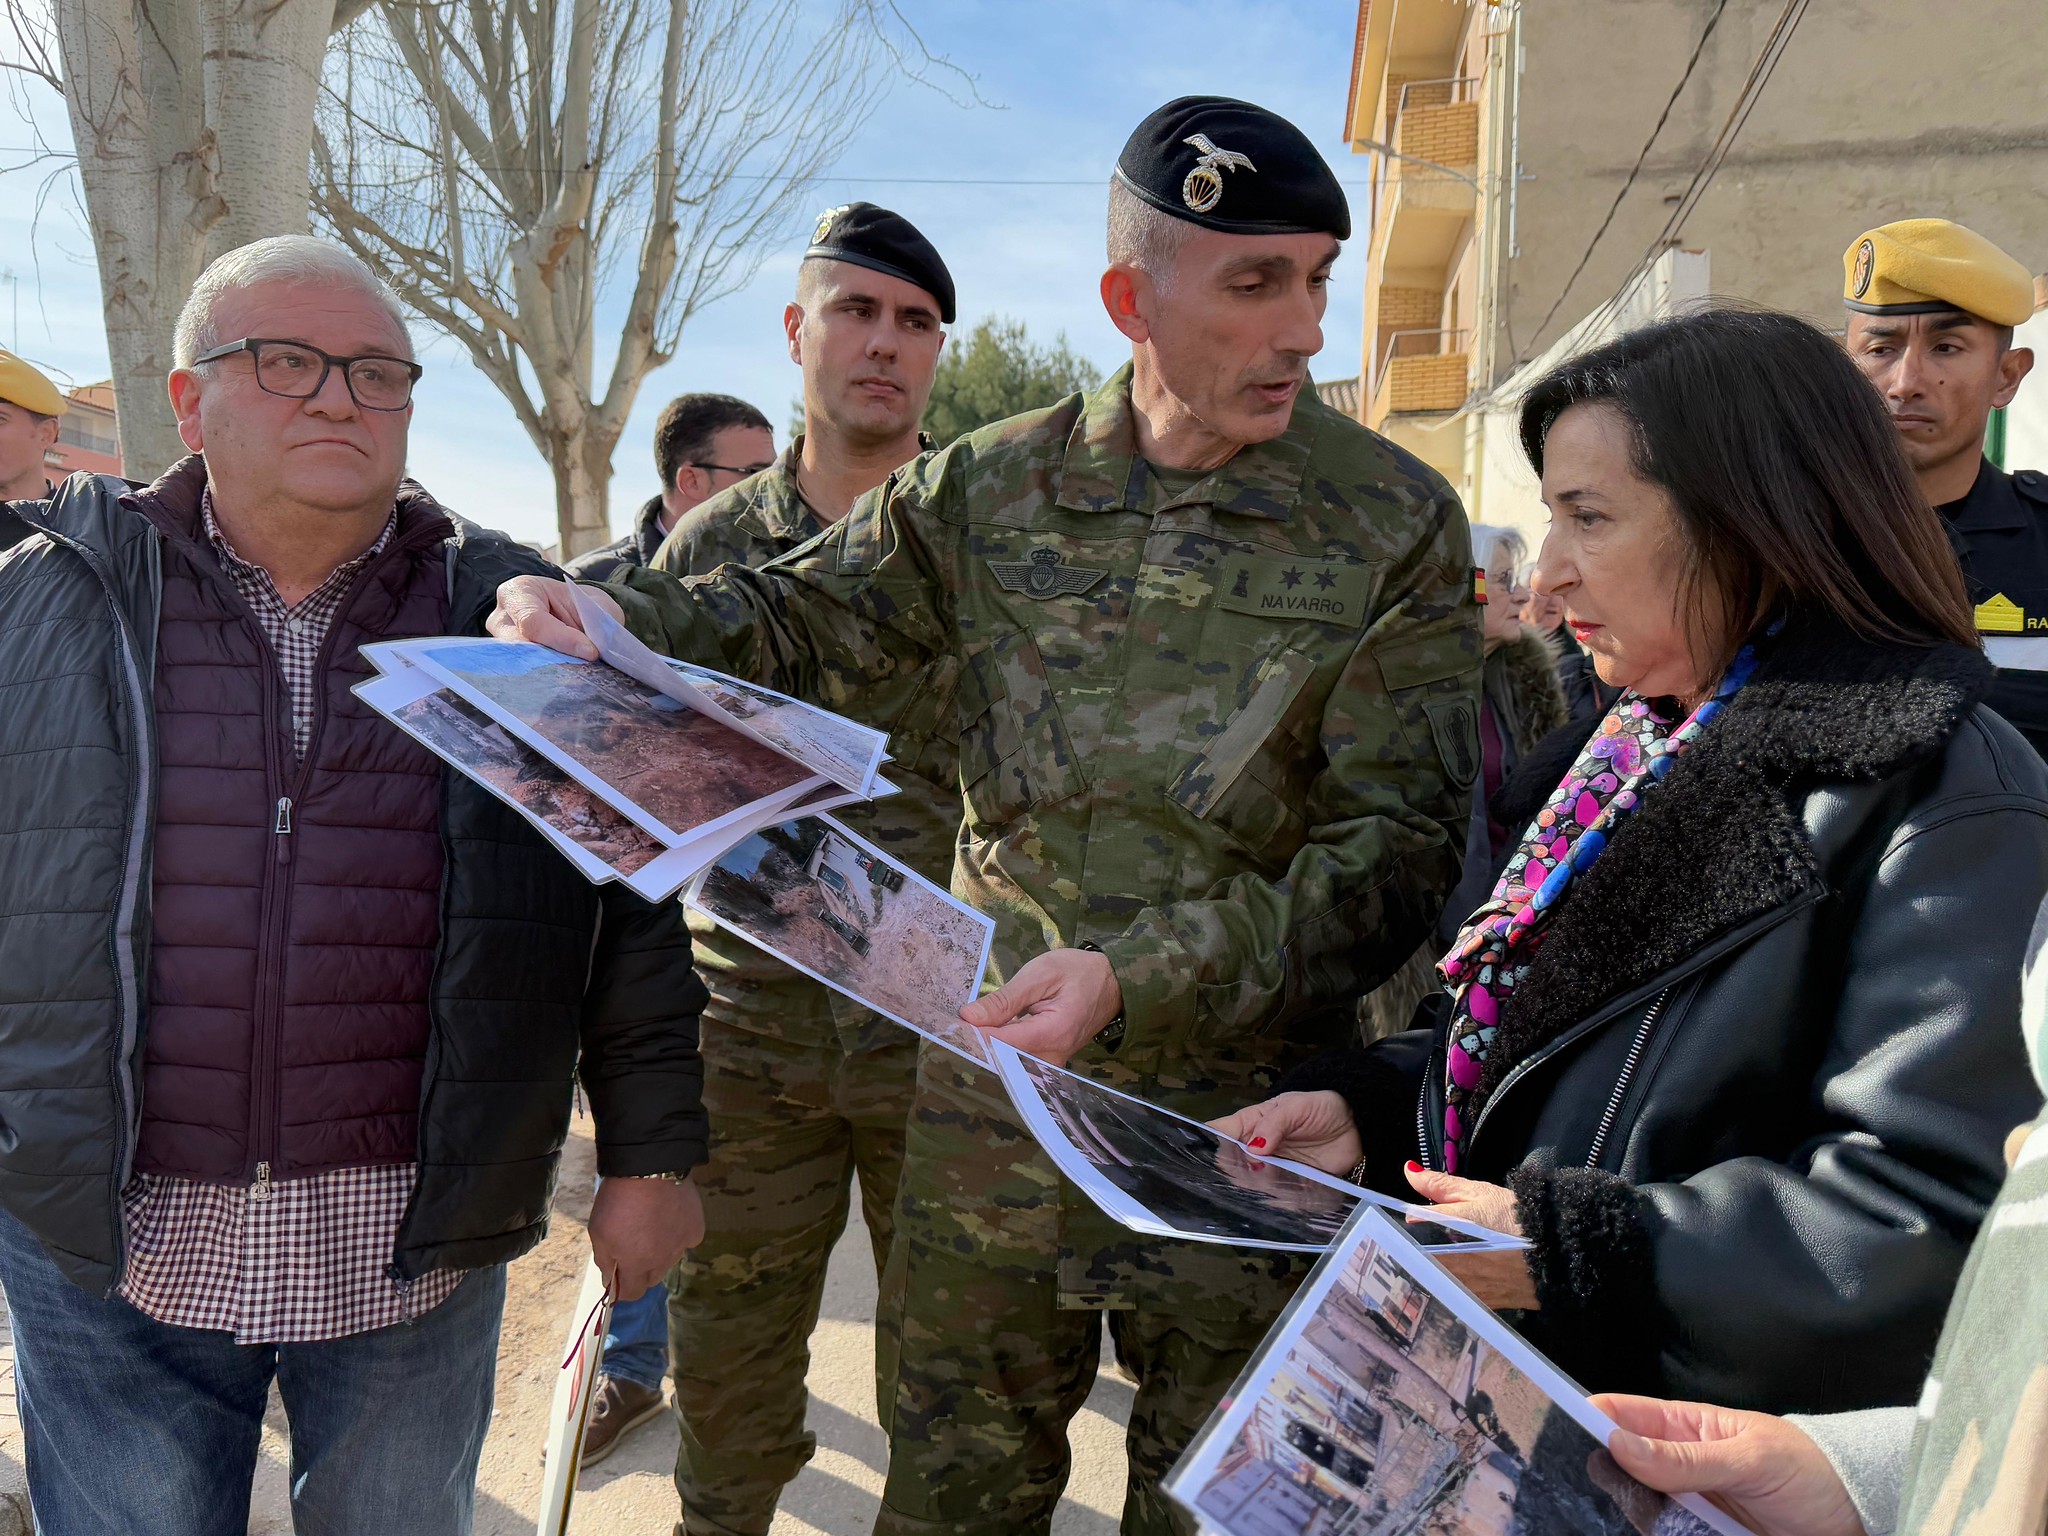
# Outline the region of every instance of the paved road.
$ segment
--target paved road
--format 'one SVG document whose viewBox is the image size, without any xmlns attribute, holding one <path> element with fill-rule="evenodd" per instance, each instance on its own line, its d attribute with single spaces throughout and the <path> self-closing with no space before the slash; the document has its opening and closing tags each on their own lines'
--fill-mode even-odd
<svg viewBox="0 0 2048 1536">
<path fill-rule="evenodd" d="M 539 1449 L 561 1343 L 578 1290 L 587 1252 L 584 1235 L 594 1154 L 587 1121 L 579 1119 L 565 1158 L 551 1236 L 511 1269 L 494 1420 L 480 1471 L 476 1536 L 530 1536 L 540 1481 Z M 819 1438 L 818 1455 L 786 1493 L 773 1536 L 866 1536 L 881 1490 L 886 1449 L 872 1404 L 874 1282 L 866 1235 L 856 1220 L 833 1256 L 810 1376 L 812 1428 Z M 670 1474 L 676 1447 L 674 1424 L 665 1418 L 649 1424 L 591 1474 L 573 1509 L 572 1536 L 668 1536 L 678 1511 Z M 1132 1394 L 1129 1384 L 1106 1369 L 1075 1427 L 1075 1475 L 1054 1526 L 1055 1536 L 1115 1536 L 1125 1477 L 1123 1430 Z M 265 1430 L 249 1529 L 251 1536 L 289 1536 L 283 1415 L 274 1398 Z M 11 1348 L 0 1331 L 0 1536 L 23 1536 L 21 1435 L 14 1413 Z"/>
</svg>

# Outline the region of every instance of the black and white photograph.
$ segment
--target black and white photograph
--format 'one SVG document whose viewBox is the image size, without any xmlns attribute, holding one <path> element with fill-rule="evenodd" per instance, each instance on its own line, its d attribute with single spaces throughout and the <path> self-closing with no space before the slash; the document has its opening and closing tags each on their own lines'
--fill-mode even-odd
<svg viewBox="0 0 2048 1536">
<path fill-rule="evenodd" d="M 672 848 L 734 827 L 755 809 L 786 805 L 815 786 L 818 778 L 787 757 L 603 663 L 585 662 L 539 646 L 507 641 L 447 639 L 415 643 L 405 655 L 430 672 Z"/>
<path fill-rule="evenodd" d="M 994 923 L 828 818 L 815 815 L 757 831 L 722 854 L 692 885 L 689 906 L 803 972 L 927 1037 L 986 1065 L 990 1059 L 983 1035 L 957 1018 L 959 1009 L 978 994 Z"/>
<path fill-rule="evenodd" d="M 1168 1494 L 1219 1536 L 1703 1536 L 1747 1536 L 1742 1526 L 1698 1500 L 1675 1501 L 1642 1486 L 1619 1468 L 1604 1447 L 1611 1425 L 1562 1374 L 1453 1280 L 1383 1211 L 1364 1207 L 1349 1223 L 1217 1411 L 1162 1485 Z"/>
<path fill-rule="evenodd" d="M 1029 1126 L 1068 1177 L 1109 1214 L 1134 1229 L 1169 1236 L 1243 1246 L 1312 1252 L 1325 1250 L 1362 1200 L 1408 1214 L 1415 1240 L 1431 1247 L 1498 1248 L 1523 1246 L 1520 1240 L 1378 1196 L 1288 1160 L 1260 1158 L 1209 1127 L 999 1044 L 996 1064 Z"/>
</svg>

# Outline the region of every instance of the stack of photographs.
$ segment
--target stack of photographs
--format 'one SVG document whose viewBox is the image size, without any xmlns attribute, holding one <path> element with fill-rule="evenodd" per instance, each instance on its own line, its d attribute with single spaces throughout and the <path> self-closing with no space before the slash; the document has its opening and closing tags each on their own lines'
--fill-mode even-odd
<svg viewBox="0 0 2048 1536">
<path fill-rule="evenodd" d="M 957 1016 L 980 990 L 995 924 L 827 816 L 808 816 L 756 832 L 735 845 L 695 878 L 687 895 L 688 907 L 811 977 L 923 1036 L 984 1065 L 991 1064 L 989 1039 Z"/>
<path fill-rule="evenodd" d="M 381 674 L 357 687 L 358 696 L 432 751 L 519 811 L 593 882 L 618 881 L 651 900 L 671 896 L 733 842 L 800 811 L 827 809 L 894 791 L 875 771 L 883 757 L 880 734 L 788 700 L 791 713 L 816 718 L 820 746 L 808 756 L 793 755 L 736 722 L 696 684 L 661 664 L 659 689 L 605 662 L 585 662 L 537 645 L 480 638 L 444 637 L 376 644 L 364 649 Z M 780 730 L 785 739 L 798 740 L 807 721 L 790 720 Z"/>
<path fill-rule="evenodd" d="M 1324 1252 L 1362 1204 L 1403 1216 L 1411 1240 L 1426 1248 L 1477 1251 L 1526 1248 L 1524 1240 L 1350 1185 L 1302 1163 L 1255 1155 L 1243 1145 L 1202 1124 L 997 1043 L 992 1046 L 996 1066 L 1025 1123 L 1064 1174 L 1107 1214 L 1135 1231 L 1187 1240 L 1303 1252 Z"/>
<path fill-rule="evenodd" d="M 1750 1536 L 1745 1527 L 1694 1495 L 1668 1499 L 1628 1477 L 1604 1449 L 1614 1426 L 1574 1384 L 1429 1258 L 1400 1223 L 1368 1205 L 1356 1211 L 1218 1409 L 1162 1484 L 1164 1492 L 1217 1536 L 1281 1536 L 1285 1533 L 1343 1533 L 1349 1536 L 1681 1536 Z"/>
</svg>

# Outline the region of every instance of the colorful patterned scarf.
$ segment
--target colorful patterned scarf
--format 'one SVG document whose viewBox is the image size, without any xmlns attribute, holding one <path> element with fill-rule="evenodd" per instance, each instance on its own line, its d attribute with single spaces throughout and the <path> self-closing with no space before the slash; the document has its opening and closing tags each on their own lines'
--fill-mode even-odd
<svg viewBox="0 0 2048 1536">
<path fill-rule="evenodd" d="M 1757 669 L 1753 648 L 1744 645 L 1712 696 L 1675 727 L 1634 691 L 1624 693 L 1523 836 L 1488 901 L 1471 916 L 1440 963 L 1439 975 L 1454 995 L 1445 1077 L 1444 1172 L 1458 1172 L 1458 1150 L 1505 1003 L 1526 975 L 1543 938 L 1549 916 L 1575 879 L 1594 863 L 1650 785 L 1661 779 Z"/>
</svg>

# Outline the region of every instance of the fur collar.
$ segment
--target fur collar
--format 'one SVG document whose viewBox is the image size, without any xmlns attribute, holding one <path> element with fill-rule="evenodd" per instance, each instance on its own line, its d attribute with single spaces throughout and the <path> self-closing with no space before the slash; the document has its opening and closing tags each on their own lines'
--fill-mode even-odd
<svg viewBox="0 0 2048 1536">
<path fill-rule="evenodd" d="M 1798 810 L 1806 792 L 1822 784 L 1883 780 L 1940 752 L 1991 683 L 1992 668 L 1981 652 L 1953 644 L 1921 649 L 1860 641 L 1836 627 L 1807 624 L 1771 640 L 1756 674 L 1641 805 L 1555 913 L 1538 956 L 1507 1006 L 1476 1091 L 1482 1103 L 1512 1068 L 1610 1000 L 1674 968 L 1718 936 L 1791 900 L 1823 878 Z M 1554 786 L 1584 743 L 1577 731 L 1561 732 L 1524 766 Z"/>
</svg>

